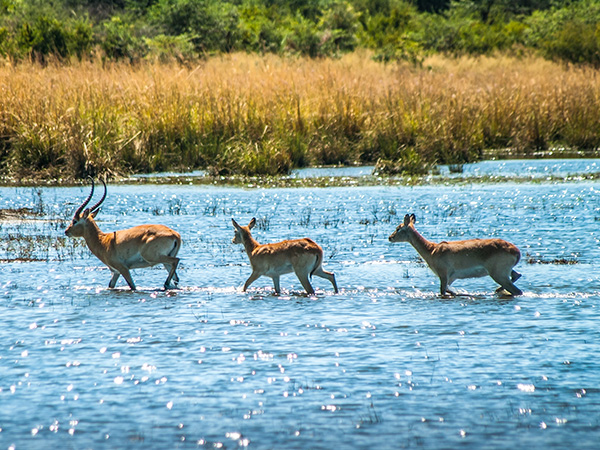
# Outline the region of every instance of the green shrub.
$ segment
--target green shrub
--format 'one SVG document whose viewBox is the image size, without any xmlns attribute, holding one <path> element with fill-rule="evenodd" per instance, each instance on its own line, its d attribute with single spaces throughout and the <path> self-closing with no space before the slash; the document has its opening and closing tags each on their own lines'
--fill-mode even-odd
<svg viewBox="0 0 600 450">
<path fill-rule="evenodd" d="M 55 19 L 44 16 L 40 16 L 35 21 L 22 23 L 17 39 L 19 48 L 25 53 L 43 62 L 48 55 L 53 55 L 63 58 L 68 55 L 68 46 L 69 36 L 64 24 Z"/>
<path fill-rule="evenodd" d="M 361 34 L 361 42 L 367 47 L 374 49 L 376 59 L 384 62 L 405 60 L 414 63 L 420 63 L 422 59 L 423 48 L 418 39 L 419 23 L 416 8 L 406 1 L 400 0 L 390 0 L 383 4 L 382 8 L 363 19 L 363 30 Z"/>
<path fill-rule="evenodd" d="M 287 152 L 274 142 L 266 141 L 253 143 L 247 142 L 235 142 L 227 145 L 219 156 L 208 168 L 210 174 L 215 176 L 220 175 L 249 175 L 253 176 L 260 175 L 277 175 L 288 174 L 292 168 L 290 156 Z"/>
<path fill-rule="evenodd" d="M 117 60 L 128 60 L 131 62 L 135 62 L 142 58 L 146 53 L 145 44 L 135 36 L 135 27 L 131 24 L 117 16 L 113 16 L 110 20 L 104 23 L 104 35 L 101 41 L 101 46 L 107 58 Z"/>
<path fill-rule="evenodd" d="M 428 161 L 422 153 L 411 147 L 401 147 L 398 148 L 394 159 L 379 159 L 376 164 L 375 168 L 375 172 L 379 174 L 396 175 L 423 175 L 428 173 L 434 165 L 432 161 Z"/>
<path fill-rule="evenodd" d="M 316 23 L 310 20 L 305 18 L 301 14 L 296 14 L 295 18 L 288 18 L 286 22 L 286 34 L 283 41 L 283 48 L 288 52 L 312 57 L 327 56 L 323 53 L 322 42 L 322 35 Z"/>
<path fill-rule="evenodd" d="M 239 27 L 239 16 L 236 6 L 230 3 L 205 0 L 159 0 L 149 9 L 149 15 L 151 22 L 160 28 L 165 35 L 177 36 L 182 35 L 189 36 L 197 52 L 205 53 L 218 52 L 228 52 L 237 48 L 242 37 L 241 31 Z"/>
<path fill-rule="evenodd" d="M 600 63 L 600 2 L 592 0 L 582 0 L 561 8 L 556 8 L 546 11 L 536 11 L 524 20 L 528 28 L 525 34 L 525 42 L 527 46 L 537 49 L 548 59 L 578 64 L 588 64 L 598 67 Z"/>
<path fill-rule="evenodd" d="M 93 25 L 86 19 L 76 19 L 72 25 L 72 29 L 70 30 L 68 46 L 69 54 L 73 54 L 80 60 L 90 56 L 94 42 Z"/>
<path fill-rule="evenodd" d="M 564 24 L 562 28 L 553 34 L 552 38 L 545 42 L 543 48 L 545 54 L 552 58 L 574 63 L 585 63 L 593 65 L 597 67 L 600 66 L 600 24 L 595 24 L 585 23 L 577 20 L 573 20 Z"/>
<path fill-rule="evenodd" d="M 240 13 L 239 34 L 240 32 L 240 47 L 252 51 L 266 53 L 266 52 L 277 53 L 281 50 L 284 33 L 283 27 L 280 26 L 281 18 L 265 6 L 257 2 L 255 3 L 245 3 L 241 6 Z"/>
<path fill-rule="evenodd" d="M 148 51 L 147 58 L 162 63 L 167 63 L 172 61 L 176 61 L 180 63 L 191 61 L 197 58 L 197 54 L 192 43 L 192 37 L 186 34 L 175 36 L 169 36 L 161 34 L 152 38 L 145 38 L 144 41 Z"/>
<path fill-rule="evenodd" d="M 359 26 L 358 16 L 351 4 L 346 1 L 340 0 L 336 0 L 325 10 L 319 22 L 319 26 L 323 33 L 323 53 L 328 54 L 334 54 L 338 52 L 345 52 L 354 50 L 357 45 L 357 33 Z"/>
</svg>

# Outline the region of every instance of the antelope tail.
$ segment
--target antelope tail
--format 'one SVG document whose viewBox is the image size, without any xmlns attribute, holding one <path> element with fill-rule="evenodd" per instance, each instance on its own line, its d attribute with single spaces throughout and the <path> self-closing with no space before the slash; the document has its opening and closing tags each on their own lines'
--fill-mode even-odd
<svg viewBox="0 0 600 450">
<path fill-rule="evenodd" d="M 169 252 L 169 256 L 175 256 L 177 255 L 180 248 L 181 242 L 180 240 L 175 240 L 173 246 L 172 250 Z"/>
<path fill-rule="evenodd" d="M 317 257 L 314 267 L 310 273 L 310 277 L 312 280 L 312 277 L 315 271 L 320 267 L 321 267 L 323 260 L 323 254 L 324 253 L 320 252 L 316 255 Z"/>
</svg>

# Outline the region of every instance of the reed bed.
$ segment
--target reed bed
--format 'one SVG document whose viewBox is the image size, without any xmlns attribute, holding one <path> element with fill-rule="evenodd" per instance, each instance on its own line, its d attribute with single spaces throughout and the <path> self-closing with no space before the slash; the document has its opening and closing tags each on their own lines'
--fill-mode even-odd
<svg viewBox="0 0 600 450">
<path fill-rule="evenodd" d="M 96 174 L 118 175 L 169 170 L 207 169 L 214 174 L 274 175 L 287 172 L 292 168 L 312 165 L 374 163 L 400 172 L 419 173 L 438 163 L 459 163 L 480 160 L 486 151 L 510 151 L 528 157 L 545 150 L 595 150 L 600 144 L 600 82 L 596 70 L 568 67 L 535 58 L 518 59 L 504 56 L 473 59 L 428 58 L 422 67 L 374 62 L 368 54 L 356 53 L 337 59 L 298 59 L 240 54 L 211 58 L 194 67 L 154 64 L 141 65 L 86 63 L 41 66 L 32 63 L 0 67 L 0 171 L 9 176 L 74 179 Z"/>
</svg>

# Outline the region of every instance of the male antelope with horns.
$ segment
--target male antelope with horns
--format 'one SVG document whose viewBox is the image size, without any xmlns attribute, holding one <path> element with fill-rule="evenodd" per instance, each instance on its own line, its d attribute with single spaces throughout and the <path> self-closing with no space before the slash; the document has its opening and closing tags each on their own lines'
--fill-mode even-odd
<svg viewBox="0 0 600 450">
<path fill-rule="evenodd" d="M 72 237 L 83 237 L 90 251 L 99 259 L 108 266 L 112 273 L 112 277 L 109 283 L 109 288 L 114 288 L 120 275 L 123 275 L 132 291 L 136 288 L 130 273 L 130 269 L 150 267 L 162 263 L 169 273 L 164 285 L 165 289 L 175 288 L 179 280 L 176 271 L 180 259 L 176 257 L 181 245 L 181 237 L 177 232 L 163 225 L 142 225 L 127 229 L 106 233 L 102 232 L 94 220 L 107 194 L 106 184 L 101 180 L 104 187 L 104 193 L 100 201 L 90 208 L 84 209 L 92 198 L 94 191 L 94 181 L 90 176 L 91 184 L 91 192 L 75 213 L 72 222 L 65 231 L 66 235 Z"/>
<path fill-rule="evenodd" d="M 315 275 L 327 279 L 331 282 L 336 293 L 338 289 L 334 274 L 322 269 L 323 251 L 319 245 L 309 238 L 286 240 L 278 243 L 260 244 L 253 238 L 250 230 L 257 224 L 254 217 L 247 226 L 241 226 L 232 218 L 232 222 L 235 229 L 235 235 L 232 242 L 236 244 L 243 244 L 248 255 L 253 272 L 244 284 L 243 291 L 246 291 L 250 284 L 263 275 L 272 278 L 276 293 L 280 294 L 280 275 L 294 272 L 308 294 L 315 294 L 309 278 Z"/>
<path fill-rule="evenodd" d="M 521 295 L 522 291 L 513 283 L 522 276 L 512 268 L 520 261 L 520 251 L 516 246 L 502 239 L 474 239 L 459 241 L 434 243 L 426 239 L 414 228 L 415 214 L 407 215 L 404 220 L 389 237 L 389 242 L 408 242 L 413 246 L 440 280 L 440 290 L 442 297 L 446 294 L 455 295 L 449 288 L 452 282 L 458 279 L 481 277 L 488 275 L 501 286 L 497 291 L 505 290 L 514 295 Z"/>
</svg>

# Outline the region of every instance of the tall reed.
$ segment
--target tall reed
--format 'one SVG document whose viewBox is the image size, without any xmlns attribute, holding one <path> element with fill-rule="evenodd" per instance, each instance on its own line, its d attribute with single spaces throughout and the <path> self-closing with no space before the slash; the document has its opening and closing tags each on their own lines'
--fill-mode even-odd
<svg viewBox="0 0 600 450">
<path fill-rule="evenodd" d="M 594 70 L 561 66 L 535 58 L 428 59 L 422 67 L 376 63 L 367 54 L 357 53 L 338 59 L 296 59 L 238 54 L 210 59 L 195 67 L 88 63 L 43 66 L 24 64 L 0 67 L 0 164 L 5 175 L 74 178 L 97 173 L 119 174 L 205 167 L 216 174 L 282 174 L 294 167 L 318 164 L 372 163 L 378 160 L 395 162 L 404 170 L 416 172 L 434 163 L 457 163 L 481 159 L 484 150 L 511 149 L 525 155 L 552 148 L 595 149 L 600 145 L 600 80 Z"/>
</svg>

